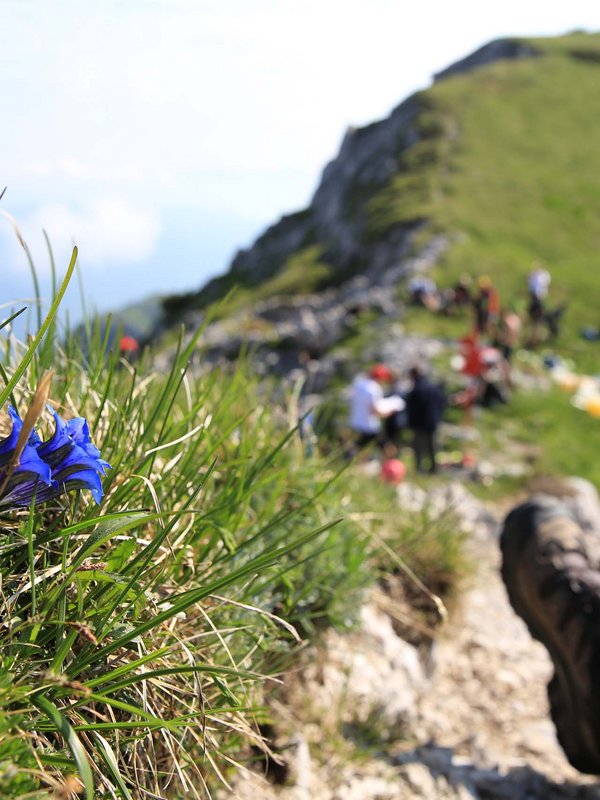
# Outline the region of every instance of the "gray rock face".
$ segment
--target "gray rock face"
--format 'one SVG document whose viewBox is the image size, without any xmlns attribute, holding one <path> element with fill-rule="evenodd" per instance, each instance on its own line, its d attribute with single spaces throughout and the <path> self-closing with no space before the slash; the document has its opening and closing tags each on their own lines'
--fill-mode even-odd
<svg viewBox="0 0 600 800">
<path fill-rule="evenodd" d="M 465 58 L 456 62 L 440 72 L 436 73 L 434 77 L 436 81 L 459 74 L 468 72 L 474 69 L 479 68 L 498 60 L 507 59 L 529 58 L 538 56 L 539 52 L 532 46 L 516 39 L 498 39 L 487 44 Z"/>
<path fill-rule="evenodd" d="M 384 240 L 368 242 L 365 235 L 367 218 L 365 206 L 369 198 L 383 188 L 397 171 L 402 153 L 419 139 L 416 121 L 422 105 L 418 95 L 414 95 L 401 104 L 385 119 L 360 129 L 350 128 L 345 135 L 338 155 L 326 167 L 309 208 L 297 214 L 284 217 L 258 238 L 252 247 L 237 254 L 231 266 L 232 276 L 250 276 L 253 282 L 270 277 L 283 267 L 288 257 L 303 247 L 319 242 L 325 247 L 324 260 L 333 266 L 343 279 L 359 269 L 364 270 L 373 265 L 379 270 L 385 270 L 407 255 L 415 225 L 393 230 Z"/>
<path fill-rule="evenodd" d="M 268 277 L 278 271 L 283 265 L 290 254 L 298 250 L 310 241 L 313 224 L 312 214 L 308 212 L 300 212 L 283 217 L 279 222 L 269 228 L 257 241 L 253 247 L 238 252 L 231 265 L 231 273 L 235 276 L 252 276 L 253 281 L 257 282 Z"/>
<path fill-rule="evenodd" d="M 381 243 L 369 245 L 363 241 L 366 220 L 362 205 L 365 199 L 383 187 L 398 170 L 400 154 L 419 139 L 415 122 L 422 106 L 418 96 L 414 95 L 397 107 L 388 118 L 362 129 L 350 128 L 345 135 L 339 154 L 325 169 L 319 186 L 312 200 L 311 209 L 318 237 L 335 243 L 332 249 L 333 262 L 343 270 L 358 260 L 364 264 L 383 260 L 390 267 L 392 258 L 404 255 L 407 247 L 406 231 L 396 231 L 395 236 L 382 248 Z"/>
<path fill-rule="evenodd" d="M 341 285 L 318 294 L 271 298 L 255 305 L 251 318 L 247 312 L 208 324 L 202 338 L 202 366 L 206 367 L 224 360 L 237 358 L 242 348 L 251 353 L 257 374 L 274 374 L 296 380 L 298 370 L 309 372 L 307 391 L 320 392 L 327 387 L 333 374 L 351 381 L 354 369 L 344 352 L 332 350 L 350 330 L 357 317 L 367 312 L 377 312 L 378 319 L 373 326 L 386 331 L 361 358 L 363 362 L 383 360 L 400 374 L 418 361 L 422 363 L 439 353 L 442 345 L 436 340 L 406 336 L 397 321 L 404 310 L 393 288 L 411 275 L 429 271 L 448 245 L 447 237 L 436 235 L 413 256 L 400 259 L 387 268 L 376 262 L 365 273 L 352 277 Z M 203 312 L 193 312 L 186 317 L 187 328 L 192 331 L 202 324 Z M 168 354 L 155 366 L 161 370 L 170 368 Z M 307 355 L 313 360 L 306 365 Z"/>
</svg>

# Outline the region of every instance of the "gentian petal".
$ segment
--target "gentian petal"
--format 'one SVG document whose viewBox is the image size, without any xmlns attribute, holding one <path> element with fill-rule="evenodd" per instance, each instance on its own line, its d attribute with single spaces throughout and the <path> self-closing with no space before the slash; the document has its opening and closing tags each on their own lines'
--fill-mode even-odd
<svg viewBox="0 0 600 800">
<path fill-rule="evenodd" d="M 3 485 L 8 471 L 8 461 L 0 470 L 0 486 L 3 486 L 0 503 L 0 507 L 29 506 L 35 493 L 36 503 L 49 499 L 54 490 L 50 467 L 40 458 L 35 447 L 28 443 L 21 454 L 19 463 L 14 469 L 7 483 Z"/>
<path fill-rule="evenodd" d="M 37 448 L 28 443 L 21 454 L 18 465 L 15 469 L 14 474 L 21 472 L 27 472 L 35 474 L 44 483 L 51 484 L 52 480 L 51 468 L 40 456 Z"/>
<path fill-rule="evenodd" d="M 100 451 L 91 440 L 87 421 L 80 417 L 64 422 L 57 413 L 52 410 L 56 425 L 55 432 L 49 440 L 40 444 L 38 450 L 43 459 L 49 463 L 52 468 L 52 479 L 66 491 L 73 488 L 81 488 L 90 489 L 96 502 L 100 502 L 103 492 L 99 476 L 105 474 L 111 464 L 100 458 Z"/>
<path fill-rule="evenodd" d="M 94 500 L 99 504 L 104 494 L 102 484 L 98 472 L 93 469 L 79 469 L 56 479 L 59 485 L 66 491 L 73 489 L 87 489 L 91 490 Z"/>
<path fill-rule="evenodd" d="M 20 472 L 15 472 L 11 477 L 0 499 L 0 508 L 29 507 L 35 495 L 35 504 L 41 503 L 55 496 L 59 491 L 58 486 L 53 482 L 49 484 L 42 482 L 36 473 Z"/>
<path fill-rule="evenodd" d="M 12 422 L 12 428 L 10 434 L 0 441 L 0 466 L 9 462 L 15 449 L 18 438 L 23 425 L 23 422 L 14 407 L 9 405 L 7 409 Z"/>
<path fill-rule="evenodd" d="M 52 412 L 55 420 L 55 430 L 50 439 L 39 444 L 38 449 L 40 456 L 53 468 L 60 464 L 63 459 L 68 456 L 71 451 L 74 444 L 65 423 L 56 412 L 52 408 Z"/>
<path fill-rule="evenodd" d="M 86 445 L 91 445 L 91 448 L 94 450 L 96 455 L 99 455 L 99 450 L 95 447 L 91 441 L 87 420 L 81 417 L 77 417 L 69 420 L 65 423 L 67 431 L 75 443 L 85 448 Z"/>
</svg>

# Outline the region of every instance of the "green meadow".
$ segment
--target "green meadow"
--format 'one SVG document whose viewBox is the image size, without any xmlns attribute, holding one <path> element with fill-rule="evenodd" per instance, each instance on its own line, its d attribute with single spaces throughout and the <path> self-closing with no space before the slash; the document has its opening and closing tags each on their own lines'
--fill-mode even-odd
<svg viewBox="0 0 600 800">
<path fill-rule="evenodd" d="M 595 144 L 600 134 L 600 101 L 597 90 L 600 73 L 600 35 L 575 34 L 555 39 L 536 39 L 529 42 L 540 51 L 538 57 L 499 61 L 470 72 L 443 79 L 422 95 L 423 138 L 404 157 L 403 167 L 382 193 L 369 200 L 370 230 L 381 236 L 393 225 L 419 218 L 428 220 L 420 235 L 423 241 L 434 231 L 447 233 L 450 245 L 434 273 L 441 286 L 450 286 L 460 274 L 489 275 L 499 289 L 502 302 L 523 311 L 526 306 L 526 275 L 535 261 L 544 263 L 552 275 L 549 305 L 567 304 L 560 347 L 563 353 L 576 359 L 582 369 L 597 368 L 597 348 L 579 337 L 583 326 L 600 326 L 596 300 L 600 294 L 600 152 Z M 417 199 L 410 189 L 418 185 Z"/>
</svg>

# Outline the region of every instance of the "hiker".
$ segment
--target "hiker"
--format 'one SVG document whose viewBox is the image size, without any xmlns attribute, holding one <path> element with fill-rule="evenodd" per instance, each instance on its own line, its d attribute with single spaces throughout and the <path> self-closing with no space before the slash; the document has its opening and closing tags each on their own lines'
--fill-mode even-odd
<svg viewBox="0 0 600 800">
<path fill-rule="evenodd" d="M 492 408 L 499 404 L 505 404 L 509 401 L 507 387 L 510 383 L 509 365 L 498 348 L 487 347 L 480 350 L 481 371 L 478 377 L 478 387 L 476 401 L 486 408 Z"/>
<path fill-rule="evenodd" d="M 421 305 L 431 311 L 437 311 L 439 307 L 439 301 L 435 282 L 431 279 L 421 275 L 417 275 L 410 279 L 408 286 L 411 305 Z"/>
<path fill-rule="evenodd" d="M 423 473 L 424 461 L 429 461 L 428 471 L 431 475 L 437 471 L 436 454 L 436 435 L 446 404 L 446 397 L 440 386 L 435 385 L 429 381 L 419 367 L 411 367 L 409 374 L 412 382 L 412 388 L 406 396 L 406 407 L 408 424 L 413 436 L 413 447 L 416 470 Z"/>
<path fill-rule="evenodd" d="M 468 305 L 471 300 L 471 276 L 467 273 L 462 273 L 453 288 L 454 298 L 455 304 L 462 307 Z"/>
<path fill-rule="evenodd" d="M 475 327 L 480 334 L 485 334 L 494 328 L 498 320 L 500 310 L 499 293 L 488 276 L 481 276 L 478 281 L 478 291 L 473 298 L 472 301 L 475 313 Z"/>
<path fill-rule="evenodd" d="M 359 450 L 375 441 L 384 447 L 385 439 L 383 433 L 381 420 L 404 408 L 405 402 L 397 395 L 384 397 L 384 385 L 389 385 L 394 377 L 388 367 L 383 364 L 376 364 L 369 371 L 368 375 L 359 375 L 353 382 L 350 403 L 350 425 L 356 436 L 355 445 Z"/>
<path fill-rule="evenodd" d="M 481 371 L 481 358 L 480 356 L 482 348 L 479 333 L 476 328 L 459 340 L 459 347 L 463 362 L 461 369 L 462 373 L 469 377 L 476 377 L 480 375 Z"/>
<path fill-rule="evenodd" d="M 544 321 L 545 307 L 545 303 L 551 279 L 549 272 L 539 263 L 530 272 L 528 276 L 528 286 L 529 298 L 528 313 L 530 325 L 530 332 L 528 344 L 531 348 L 539 343 L 541 326 Z"/>
<path fill-rule="evenodd" d="M 399 397 L 403 402 L 403 406 L 398 410 L 393 412 L 383 420 L 383 425 L 386 444 L 387 455 L 390 457 L 397 454 L 398 450 L 403 443 L 405 433 L 408 429 L 408 419 L 406 409 L 406 392 L 403 386 L 397 381 L 390 386 L 390 395 Z"/>
<path fill-rule="evenodd" d="M 480 394 L 480 377 L 483 369 L 481 354 L 484 348 L 480 344 L 478 331 L 474 329 L 459 341 L 460 356 L 457 367 L 468 380 L 468 384 L 463 390 L 456 392 L 448 398 L 450 404 L 463 410 L 463 424 L 472 424 L 473 418 L 473 408 Z"/>
<path fill-rule="evenodd" d="M 463 308 L 467 307 L 471 302 L 471 276 L 463 272 L 453 287 L 453 302 L 456 307 Z"/>
<path fill-rule="evenodd" d="M 530 272 L 528 276 L 528 288 L 530 301 L 536 301 L 543 305 L 551 282 L 551 277 L 549 272 L 544 268 L 542 264 L 536 264 Z"/>
<path fill-rule="evenodd" d="M 494 346 L 498 348 L 507 362 L 510 363 L 515 350 L 519 344 L 522 326 L 520 317 L 515 311 L 506 309 L 501 312 L 494 342 Z"/>
<path fill-rule="evenodd" d="M 581 772 L 600 775 L 600 687 L 595 685 L 600 678 L 600 564 L 597 556 L 599 541 L 594 534 L 585 532 L 557 499 L 539 494 L 513 509 L 505 519 L 500 540 L 502 555 L 502 575 L 511 604 L 516 612 L 526 623 L 532 636 L 546 647 L 554 665 L 554 674 L 548 685 L 550 711 L 560 743 L 570 764 Z"/>
<path fill-rule="evenodd" d="M 442 305 L 443 310 L 447 315 L 451 315 L 456 310 L 461 310 L 471 305 L 472 301 L 471 292 L 471 279 L 468 274 L 463 273 L 452 287 L 448 289 L 445 296 L 445 300 Z"/>
</svg>

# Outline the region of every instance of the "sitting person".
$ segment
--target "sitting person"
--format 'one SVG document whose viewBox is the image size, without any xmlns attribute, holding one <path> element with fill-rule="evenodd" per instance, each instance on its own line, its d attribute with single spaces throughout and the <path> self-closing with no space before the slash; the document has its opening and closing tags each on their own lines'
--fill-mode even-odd
<svg viewBox="0 0 600 800">
<path fill-rule="evenodd" d="M 437 295 L 437 288 L 435 282 L 431 279 L 421 275 L 417 275 L 410 279 L 408 286 L 410 297 L 410 303 L 414 305 L 421 305 L 431 311 L 435 311 L 439 308 L 439 303 Z"/>
</svg>

